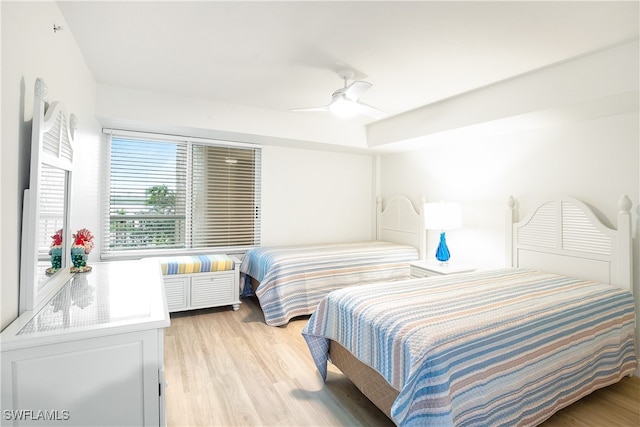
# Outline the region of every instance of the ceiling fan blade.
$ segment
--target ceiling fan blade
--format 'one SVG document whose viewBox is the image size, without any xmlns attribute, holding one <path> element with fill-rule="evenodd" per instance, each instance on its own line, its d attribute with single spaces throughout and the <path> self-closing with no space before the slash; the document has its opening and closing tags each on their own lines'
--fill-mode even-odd
<svg viewBox="0 0 640 427">
<path fill-rule="evenodd" d="M 382 119 L 388 115 L 383 111 L 364 103 L 354 101 L 353 103 L 356 105 L 360 114 L 363 114 L 376 119 Z"/>
<path fill-rule="evenodd" d="M 363 81 L 355 81 L 346 87 L 342 92 L 345 97 L 353 101 L 355 101 L 367 90 L 372 87 L 371 83 Z"/>
<path fill-rule="evenodd" d="M 298 112 L 302 112 L 309 111 L 313 112 L 314 111 L 330 111 L 330 109 L 328 105 L 326 106 L 317 107 L 301 108 L 297 108 L 291 109 L 291 111 Z"/>
</svg>

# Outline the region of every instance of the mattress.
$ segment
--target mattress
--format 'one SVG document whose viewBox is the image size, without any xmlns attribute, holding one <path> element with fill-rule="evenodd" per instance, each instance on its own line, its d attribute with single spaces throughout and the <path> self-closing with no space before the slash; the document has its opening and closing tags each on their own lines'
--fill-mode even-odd
<svg viewBox="0 0 640 427">
<path fill-rule="evenodd" d="M 318 303 L 328 292 L 348 286 L 387 280 L 394 280 L 409 277 L 409 262 L 419 259 L 418 249 L 410 246 L 381 241 L 362 241 L 356 242 L 257 248 L 247 251 L 240 266 L 241 280 L 243 284 L 243 297 L 251 294 L 250 278 L 257 280 L 259 284 L 255 291 L 268 325 L 277 326 L 285 324 L 293 317 L 311 314 L 315 309 Z"/>
<path fill-rule="evenodd" d="M 613 383 L 634 372 L 637 363 L 634 338 L 634 304 L 632 293 L 609 285 L 565 277 L 533 270 L 511 268 L 506 269 L 406 280 L 389 285 L 383 283 L 337 290 L 323 299 L 302 332 L 319 371 L 325 379 L 329 340 L 335 341 L 377 372 L 399 393 L 391 408 L 390 417 L 399 425 L 429 425 L 446 426 L 469 425 L 536 425 L 560 409 L 596 389 Z"/>
</svg>

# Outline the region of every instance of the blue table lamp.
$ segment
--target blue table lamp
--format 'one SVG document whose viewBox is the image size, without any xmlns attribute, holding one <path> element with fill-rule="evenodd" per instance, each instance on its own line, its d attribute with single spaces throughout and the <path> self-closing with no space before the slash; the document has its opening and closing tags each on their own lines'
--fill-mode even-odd
<svg viewBox="0 0 640 427">
<path fill-rule="evenodd" d="M 445 231 L 448 230 L 460 229 L 462 225 L 461 216 L 461 205 L 458 203 L 450 203 L 440 202 L 436 203 L 428 203 L 424 204 L 425 229 L 430 230 L 440 230 L 440 239 L 438 247 L 436 251 L 436 259 L 442 264 L 448 263 L 450 256 L 450 252 L 447 246 L 446 241 Z"/>
</svg>

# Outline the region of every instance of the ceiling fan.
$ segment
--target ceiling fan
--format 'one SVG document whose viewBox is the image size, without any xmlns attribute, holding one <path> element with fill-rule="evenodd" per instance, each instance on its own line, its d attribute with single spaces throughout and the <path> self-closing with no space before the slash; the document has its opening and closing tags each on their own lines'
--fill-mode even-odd
<svg viewBox="0 0 640 427">
<path fill-rule="evenodd" d="M 355 81 L 349 84 L 347 81 L 353 79 L 354 72 L 346 69 L 338 70 L 338 75 L 344 82 L 344 87 L 338 89 L 333 92 L 331 102 L 327 105 L 318 107 L 302 108 L 293 109 L 292 111 L 329 111 L 341 117 L 351 117 L 360 114 L 379 119 L 384 117 L 386 113 L 376 108 L 361 102 L 358 100 L 365 91 L 372 87 L 371 83 L 364 81 Z"/>
</svg>

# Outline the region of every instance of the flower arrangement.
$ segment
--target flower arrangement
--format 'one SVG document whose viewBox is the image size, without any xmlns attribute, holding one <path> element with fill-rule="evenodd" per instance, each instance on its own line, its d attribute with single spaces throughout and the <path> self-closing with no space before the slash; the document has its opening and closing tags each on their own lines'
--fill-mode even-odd
<svg viewBox="0 0 640 427">
<path fill-rule="evenodd" d="M 94 246 L 93 240 L 94 236 L 88 229 L 82 228 L 72 235 L 73 241 L 73 246 L 80 247 L 84 247 L 85 254 L 89 254 Z"/>
</svg>

